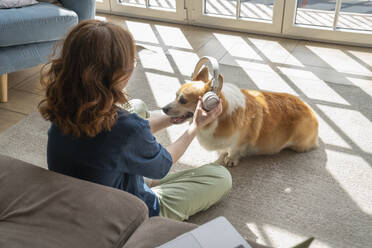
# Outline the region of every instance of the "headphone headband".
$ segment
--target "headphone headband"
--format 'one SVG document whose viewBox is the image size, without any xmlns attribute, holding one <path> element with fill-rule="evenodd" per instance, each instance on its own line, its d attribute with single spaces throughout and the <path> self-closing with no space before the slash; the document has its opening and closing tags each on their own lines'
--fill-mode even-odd
<svg viewBox="0 0 372 248">
<path fill-rule="evenodd" d="M 218 90 L 220 86 L 219 77 L 219 65 L 218 61 L 214 57 L 208 56 L 203 56 L 198 62 L 195 67 L 194 72 L 192 75 L 192 78 L 194 81 L 200 71 L 201 68 L 208 63 L 212 66 L 213 72 L 213 76 L 212 80 L 211 91 L 217 94 L 218 94 Z"/>
</svg>

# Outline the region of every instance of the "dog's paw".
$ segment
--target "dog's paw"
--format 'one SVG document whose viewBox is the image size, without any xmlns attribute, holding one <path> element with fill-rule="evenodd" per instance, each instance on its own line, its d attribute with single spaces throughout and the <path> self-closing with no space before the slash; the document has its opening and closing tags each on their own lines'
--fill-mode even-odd
<svg viewBox="0 0 372 248">
<path fill-rule="evenodd" d="M 221 164 L 225 164 L 225 159 L 228 155 L 228 153 L 226 152 L 222 152 L 224 153 L 220 153 L 219 157 L 216 161 L 216 163 Z"/>
<path fill-rule="evenodd" d="M 224 166 L 229 167 L 233 167 L 238 165 L 239 163 L 239 158 L 233 158 L 229 156 L 226 156 L 224 159 L 224 163 L 223 161 Z"/>
</svg>

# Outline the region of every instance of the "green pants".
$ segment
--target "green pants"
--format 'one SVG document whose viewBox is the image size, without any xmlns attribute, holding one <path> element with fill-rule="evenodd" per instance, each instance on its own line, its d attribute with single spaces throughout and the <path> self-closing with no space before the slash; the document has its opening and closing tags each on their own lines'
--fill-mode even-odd
<svg viewBox="0 0 372 248">
<path fill-rule="evenodd" d="M 219 201 L 231 190 L 232 184 L 231 176 L 228 170 L 223 166 L 216 164 L 207 164 L 194 169 L 186 170 L 169 174 L 159 181 L 158 185 L 152 188 L 159 200 L 160 204 L 160 214 L 161 216 L 177 220 L 186 220 L 191 216 L 199 212 L 207 209 Z M 125 107 L 128 111 L 137 113 L 143 118 L 147 118 L 150 116 L 146 105 L 141 99 L 133 99 Z"/>
<path fill-rule="evenodd" d="M 169 174 L 162 179 L 157 186 L 153 187 L 152 189 L 158 197 L 160 204 L 160 216 L 178 220 L 186 220 L 191 216 L 199 212 L 207 209 L 219 201 L 231 190 L 232 184 L 231 176 L 228 170 L 223 166 L 215 164 L 207 164 L 194 169 L 186 170 Z"/>
</svg>

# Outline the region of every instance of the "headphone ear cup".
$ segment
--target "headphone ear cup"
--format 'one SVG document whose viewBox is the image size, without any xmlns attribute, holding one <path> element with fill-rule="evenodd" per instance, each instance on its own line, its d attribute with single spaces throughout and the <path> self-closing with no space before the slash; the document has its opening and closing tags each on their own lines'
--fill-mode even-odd
<svg viewBox="0 0 372 248">
<path fill-rule="evenodd" d="M 204 94 L 202 99 L 203 107 L 204 110 L 209 111 L 216 107 L 219 103 L 219 97 L 213 92 L 210 91 Z"/>
</svg>

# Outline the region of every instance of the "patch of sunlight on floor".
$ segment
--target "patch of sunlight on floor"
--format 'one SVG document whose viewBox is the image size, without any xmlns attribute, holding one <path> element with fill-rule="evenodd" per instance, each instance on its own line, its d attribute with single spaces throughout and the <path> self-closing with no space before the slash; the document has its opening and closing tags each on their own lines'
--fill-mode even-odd
<svg viewBox="0 0 372 248">
<path fill-rule="evenodd" d="M 280 247 L 292 247 L 297 244 L 302 242 L 309 238 L 309 237 L 296 234 L 289 231 L 272 225 L 266 224 L 262 224 L 262 226 L 258 226 L 254 223 L 246 223 L 247 228 L 255 234 L 258 238 L 256 242 L 267 245 L 271 246 Z M 314 240 L 313 244 L 317 243 L 317 247 L 329 247 L 318 240 Z"/>
<path fill-rule="evenodd" d="M 227 51 L 227 52 L 220 61 L 220 63 L 224 64 L 235 65 L 233 66 L 238 66 L 236 59 L 244 60 L 248 61 L 253 60 L 258 61 L 262 61 L 262 58 L 252 49 L 245 49 L 246 45 L 244 44 L 237 44 Z"/>
<path fill-rule="evenodd" d="M 249 69 L 249 70 L 262 71 L 273 73 L 275 73 L 275 71 L 268 65 L 263 63 L 259 63 L 251 61 L 242 60 L 238 59 L 235 60 L 238 66 Z"/>
<path fill-rule="evenodd" d="M 365 79 L 361 79 L 357 78 L 347 77 L 347 81 L 348 80 L 358 87 L 370 96 L 372 97 L 372 79 L 369 80 Z"/>
<path fill-rule="evenodd" d="M 347 154 L 342 152 L 330 150 L 326 149 L 327 159 L 327 163 L 326 168 L 327 170 L 345 191 L 348 195 L 354 202 L 357 205 L 366 213 L 372 215 L 372 205 L 370 192 L 372 192 L 372 186 L 371 182 L 372 174 L 372 170 L 371 166 L 363 158 L 356 155 Z"/>
<path fill-rule="evenodd" d="M 166 26 L 160 25 L 155 25 L 155 27 L 159 33 L 164 43 L 168 46 L 177 47 L 179 48 L 192 49 L 192 47 L 181 30 L 180 28 Z"/>
<path fill-rule="evenodd" d="M 184 124 L 174 125 L 173 125 L 167 128 L 166 131 L 169 137 L 171 142 L 174 142 L 186 131 L 189 124 L 187 123 L 182 123 Z"/>
<path fill-rule="evenodd" d="M 225 49 L 227 51 L 233 56 L 234 56 L 251 59 L 262 60 L 262 59 L 257 53 L 242 37 L 234 35 L 230 35 L 217 33 L 213 33 L 214 36 L 220 43 Z"/>
<path fill-rule="evenodd" d="M 251 60 L 251 59 L 256 60 L 262 61 L 262 59 L 253 48 L 246 43 L 241 37 L 237 37 L 240 38 L 235 40 L 230 41 L 223 36 L 218 34 L 214 34 L 219 41 L 224 47 L 227 51 L 229 53 L 224 56 L 229 58 L 230 64 L 235 59 L 233 58 L 237 58 Z M 230 42 L 234 43 L 231 47 Z M 232 37 L 236 37 L 238 36 L 234 36 Z"/>
<path fill-rule="evenodd" d="M 156 44 L 160 43 L 156 37 L 155 33 L 154 33 L 150 24 L 144 23 L 135 22 L 131 21 L 125 21 L 125 23 L 128 29 L 131 33 L 136 41 L 148 42 Z"/>
<path fill-rule="evenodd" d="M 306 45 L 307 48 L 313 52 L 313 53 L 339 72 L 357 72 L 358 74 L 367 75 L 372 75 L 372 72 L 367 69 L 359 63 L 342 51 L 343 50 L 333 48 L 321 47 L 316 46 Z"/>
<path fill-rule="evenodd" d="M 140 60 L 142 65 L 144 69 L 153 69 L 167 72 L 174 73 L 174 71 L 170 64 L 166 55 L 161 47 L 148 45 L 144 45 L 145 48 L 149 49 L 148 52 L 140 52 L 139 55 Z"/>
<path fill-rule="evenodd" d="M 312 99 L 320 100 L 328 102 L 338 103 L 341 104 L 350 105 L 348 102 L 329 86 L 322 80 L 319 79 L 315 80 L 308 79 L 296 77 L 291 75 L 286 75 L 292 82 L 294 84 L 308 97 Z M 315 75 L 314 73 L 314 77 L 316 77 Z"/>
<path fill-rule="evenodd" d="M 264 47 L 258 47 L 258 48 L 265 56 L 268 60 L 274 63 L 285 63 L 286 61 L 290 61 L 290 64 L 293 65 L 299 66 L 303 66 L 303 64 L 299 61 L 292 55 L 291 54 L 291 50 L 294 49 L 296 43 L 291 42 L 287 41 L 283 41 L 282 43 L 278 40 L 279 41 L 273 40 L 269 40 L 265 43 Z"/>
<path fill-rule="evenodd" d="M 187 76 L 191 77 L 191 75 L 193 72 L 197 63 L 199 60 L 199 56 L 193 52 L 189 52 L 172 49 L 169 49 L 169 52 L 171 55 L 181 74 Z"/>
<path fill-rule="evenodd" d="M 326 121 L 318 115 L 317 114 L 317 118 L 319 123 L 319 138 L 326 144 L 327 144 L 339 147 L 351 149 L 351 148 L 343 138 L 338 134 L 337 133 Z"/>
<path fill-rule="evenodd" d="M 312 80 L 319 80 L 319 77 L 314 74 L 313 72 L 301 69 L 290 68 L 286 67 L 279 66 L 277 67 L 283 74 L 288 75 L 290 75 L 296 77 L 302 78 L 306 78 Z"/>
<path fill-rule="evenodd" d="M 189 165 L 193 167 L 198 167 L 205 164 L 211 163 L 217 160 L 218 158 L 217 152 L 213 151 L 208 151 L 203 148 L 200 144 L 197 139 L 194 139 L 189 147 L 185 153 L 185 156 L 181 157 L 180 162 L 184 164 Z"/>
<path fill-rule="evenodd" d="M 320 110 L 329 118 L 333 121 L 336 126 L 358 146 L 364 151 L 368 153 L 372 154 L 372 125 L 371 121 L 367 118 L 361 113 L 355 110 L 343 109 L 344 108 L 333 107 L 317 104 Z"/>
<path fill-rule="evenodd" d="M 255 85 L 259 88 L 259 90 L 278 92 L 283 92 L 295 95 L 298 95 L 285 81 L 278 73 L 274 72 L 275 73 L 270 73 L 262 71 L 249 70 L 246 68 L 242 68 L 245 72 L 251 79 Z"/>
<path fill-rule="evenodd" d="M 259 48 L 259 49 L 264 47 L 267 42 L 267 39 L 262 36 L 257 35 L 253 37 L 248 37 L 248 41 L 254 45 L 255 47 Z"/>
<path fill-rule="evenodd" d="M 294 66 L 304 67 L 305 69 L 305 65 L 299 61 L 296 57 L 291 54 L 287 57 L 287 58 L 283 63 L 287 65 Z"/>
<path fill-rule="evenodd" d="M 107 18 L 103 16 L 96 15 L 94 19 L 101 21 L 107 22 Z"/>
<path fill-rule="evenodd" d="M 357 51 L 348 50 L 347 52 L 351 53 L 353 55 L 358 58 L 358 59 L 362 61 L 367 65 L 371 67 L 372 67 L 372 59 L 371 52 L 367 52 Z"/>
<path fill-rule="evenodd" d="M 186 151 L 184 155 L 180 158 L 178 162 L 185 165 L 193 167 L 197 167 L 202 165 L 206 163 L 214 162 L 218 157 L 217 153 L 212 151 L 208 151 L 203 148 L 200 144 L 197 139 L 194 139 Z M 165 130 L 166 131 L 171 142 L 175 142 L 187 129 L 189 125 L 188 123 L 184 123 L 179 125 L 173 125 Z M 181 168 L 175 168 L 176 171 L 187 168 L 181 165 Z"/>
<path fill-rule="evenodd" d="M 289 55 L 285 60 L 284 62 L 281 62 L 287 65 L 300 67 L 304 67 L 305 69 L 305 65 L 301 62 L 296 57 L 291 54 L 289 54 Z"/>
<path fill-rule="evenodd" d="M 174 77 L 167 76 L 154 73 L 146 72 L 145 73 L 145 74 L 153 95 L 158 107 L 163 107 L 175 99 L 176 93 L 178 89 L 179 89 L 181 85 L 178 79 Z"/>
</svg>

